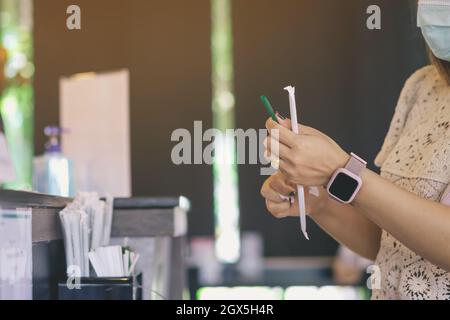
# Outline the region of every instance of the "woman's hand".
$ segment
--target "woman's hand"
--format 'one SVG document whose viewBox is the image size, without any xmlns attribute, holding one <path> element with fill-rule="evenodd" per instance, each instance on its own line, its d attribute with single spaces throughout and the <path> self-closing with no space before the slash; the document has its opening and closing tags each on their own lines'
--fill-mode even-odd
<svg viewBox="0 0 450 320">
<path fill-rule="evenodd" d="M 261 190 L 261 195 L 265 198 L 268 211 L 274 216 L 278 218 L 283 218 L 291 216 L 299 216 L 298 199 L 294 193 L 296 192 L 296 186 L 287 179 L 281 172 L 277 172 L 266 180 Z M 305 196 L 306 208 L 308 214 L 313 215 L 324 207 L 329 199 L 324 189 L 320 186 L 318 195 L 315 195 L 310 192 L 309 188 L 306 188 Z"/>
<path fill-rule="evenodd" d="M 325 186 L 329 181 L 333 173 L 339 168 L 344 167 L 350 158 L 348 154 L 344 151 L 329 137 L 317 130 L 306 126 L 300 126 L 300 134 L 297 135 L 290 131 L 290 120 L 280 119 L 280 125 L 271 119 L 266 121 L 266 127 L 269 131 L 269 137 L 266 144 L 268 154 L 279 157 L 279 169 L 288 180 L 292 183 L 305 186 Z"/>
<path fill-rule="evenodd" d="M 267 208 L 271 214 L 278 218 L 293 216 L 298 216 L 299 212 L 297 194 L 293 198 L 293 203 L 285 199 L 296 191 L 296 184 L 306 185 L 305 192 L 306 211 L 315 222 L 337 240 L 361 255 L 370 259 L 375 259 L 380 247 L 381 228 L 367 217 L 367 212 L 376 212 L 382 201 L 390 196 L 383 195 L 375 200 L 369 197 L 375 204 L 367 210 L 363 210 L 353 205 L 343 205 L 331 199 L 323 186 L 327 183 L 334 170 L 345 165 L 349 158 L 335 142 L 325 135 L 318 131 L 307 127 L 301 127 L 302 135 L 296 136 L 282 127 L 291 128 L 290 120 L 285 120 L 278 116 L 281 126 L 268 122 L 268 128 L 276 128 L 283 131 L 280 140 L 290 139 L 292 144 L 298 143 L 301 147 L 285 146 L 280 148 L 281 154 L 290 157 L 299 152 L 298 158 L 304 159 L 299 166 L 300 178 L 296 177 L 297 168 L 293 168 L 289 178 L 282 172 L 278 172 L 266 180 L 260 192 L 266 200 Z M 393 218 L 390 200 L 386 209 L 386 214 L 382 218 L 382 222 Z M 285 172 L 295 165 L 295 161 L 286 165 L 287 159 L 281 162 L 281 170 Z M 320 185 L 318 196 L 311 194 L 312 189 L 307 186 Z M 266 141 L 270 152 L 270 141 Z M 303 165 L 304 160 L 309 166 Z M 302 157 L 302 152 L 308 153 Z M 384 185 L 381 190 L 387 189 Z M 404 206 L 409 210 L 410 206 Z"/>
</svg>

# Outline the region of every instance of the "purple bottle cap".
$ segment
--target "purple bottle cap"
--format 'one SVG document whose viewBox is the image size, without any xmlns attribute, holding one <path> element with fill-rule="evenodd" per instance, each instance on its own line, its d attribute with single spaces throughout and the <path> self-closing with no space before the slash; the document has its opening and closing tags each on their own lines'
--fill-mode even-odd
<svg viewBox="0 0 450 320">
<path fill-rule="evenodd" d="M 59 138 L 63 133 L 67 133 L 67 130 L 63 128 L 56 126 L 48 126 L 44 128 L 44 134 L 49 137 L 48 141 L 45 145 L 45 149 L 47 153 L 56 153 L 61 152 L 61 147 L 60 143 Z"/>
</svg>

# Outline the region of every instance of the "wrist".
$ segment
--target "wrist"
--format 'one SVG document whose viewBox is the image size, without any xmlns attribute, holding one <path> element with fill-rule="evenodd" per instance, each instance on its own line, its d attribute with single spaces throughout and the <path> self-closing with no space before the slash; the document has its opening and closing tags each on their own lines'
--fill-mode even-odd
<svg viewBox="0 0 450 320">
<path fill-rule="evenodd" d="M 313 207 L 314 209 L 307 213 L 313 219 L 319 216 L 321 216 L 327 213 L 330 207 L 331 203 L 330 198 L 325 190 L 325 189 L 320 188 L 319 195 L 316 203 Z"/>
<path fill-rule="evenodd" d="M 345 167 L 351 158 L 351 155 L 342 150 L 341 151 L 336 157 L 335 160 L 331 166 L 331 173 L 330 171 L 325 185 L 329 182 L 334 174 L 337 170 Z"/>
<path fill-rule="evenodd" d="M 329 209 L 330 205 L 330 198 L 326 195 L 322 197 L 322 198 L 316 206 L 313 211 L 308 214 L 311 219 L 315 220 L 321 217 L 322 216 L 326 215 Z"/>
<path fill-rule="evenodd" d="M 344 168 L 347 164 L 351 158 L 351 155 L 344 151 L 342 151 L 339 158 L 339 162 L 337 167 L 336 170 L 342 168 Z"/>
</svg>

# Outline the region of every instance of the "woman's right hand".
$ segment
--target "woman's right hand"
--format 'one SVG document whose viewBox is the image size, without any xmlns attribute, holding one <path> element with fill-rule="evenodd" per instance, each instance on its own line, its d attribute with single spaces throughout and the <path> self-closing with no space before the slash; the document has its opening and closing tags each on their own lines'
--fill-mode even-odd
<svg viewBox="0 0 450 320">
<path fill-rule="evenodd" d="M 287 180 L 285 176 L 281 172 L 277 172 L 266 180 L 261 190 L 261 195 L 265 198 L 268 211 L 277 218 L 283 218 L 293 216 L 299 216 L 298 199 L 297 195 L 292 196 L 296 191 L 296 186 Z M 305 196 L 306 210 L 308 215 L 313 215 L 321 210 L 326 204 L 329 199 L 323 187 L 318 187 L 318 194 L 312 194 L 310 188 L 305 188 Z M 288 198 L 296 199 L 292 203 Z"/>
</svg>

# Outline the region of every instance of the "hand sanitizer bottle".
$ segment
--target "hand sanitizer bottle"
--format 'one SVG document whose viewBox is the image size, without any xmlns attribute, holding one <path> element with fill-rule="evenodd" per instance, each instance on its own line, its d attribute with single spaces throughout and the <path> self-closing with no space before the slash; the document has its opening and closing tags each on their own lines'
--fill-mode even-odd
<svg viewBox="0 0 450 320">
<path fill-rule="evenodd" d="M 34 169 L 33 186 L 35 191 L 42 193 L 51 195 L 68 197 L 74 195 L 72 162 L 63 155 L 59 138 L 65 132 L 62 128 L 54 126 L 47 126 L 44 131 L 45 135 L 48 136 L 48 141 L 45 145 L 45 151 L 44 155 L 35 158 L 34 163 Z"/>
</svg>

